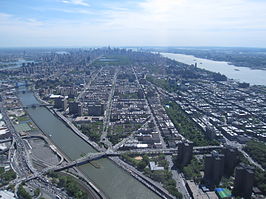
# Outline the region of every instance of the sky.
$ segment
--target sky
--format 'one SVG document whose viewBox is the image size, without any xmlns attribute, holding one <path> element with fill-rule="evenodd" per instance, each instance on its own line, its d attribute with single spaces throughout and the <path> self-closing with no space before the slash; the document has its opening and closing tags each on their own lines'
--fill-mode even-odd
<svg viewBox="0 0 266 199">
<path fill-rule="evenodd" d="M 107 46 L 224 46 L 247 47 L 266 47 L 266 0 L 0 0 L 0 47 L 45 47 L 60 46 L 64 47 Z"/>
</svg>

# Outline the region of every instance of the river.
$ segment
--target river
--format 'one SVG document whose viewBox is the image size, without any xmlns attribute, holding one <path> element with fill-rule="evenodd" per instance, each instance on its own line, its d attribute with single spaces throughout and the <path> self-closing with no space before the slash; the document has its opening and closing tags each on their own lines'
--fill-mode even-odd
<svg viewBox="0 0 266 199">
<path fill-rule="evenodd" d="M 84 165 L 79 167 L 83 174 L 95 184 L 108 198 L 113 199 L 159 199 L 160 197 L 153 192 L 110 160 L 105 158 L 105 159 L 96 160 L 96 164 L 100 166 L 100 168 L 97 168 L 89 164 Z M 95 150 L 78 136 L 59 119 L 50 112 L 47 108 L 43 107 L 39 107 L 35 108 L 28 108 L 27 110 L 29 114 L 38 127 L 54 142 L 54 144 L 72 160 L 80 158 L 82 154 L 90 152 L 95 152 Z M 19 97 L 23 105 L 26 106 L 39 103 L 31 92 L 27 92 L 25 93 L 20 93 Z"/>
<path fill-rule="evenodd" d="M 225 75 L 229 78 L 242 82 L 246 82 L 251 84 L 252 85 L 266 85 L 266 70 L 263 70 L 251 69 L 247 67 L 239 67 L 232 65 L 231 65 L 227 62 L 215 61 L 207 59 L 198 58 L 192 55 L 188 55 L 171 53 L 160 53 L 162 56 L 167 57 L 186 64 L 193 64 L 197 63 L 197 67 L 208 70 L 214 72 L 218 72 Z"/>
<path fill-rule="evenodd" d="M 34 63 L 32 62 L 36 63 L 35 61 L 31 60 L 25 61 L 27 60 L 21 59 L 17 60 L 19 61 L 9 62 L 0 62 L 0 70 L 12 69 L 21 67 L 23 63 L 27 64 L 28 63 Z"/>
</svg>

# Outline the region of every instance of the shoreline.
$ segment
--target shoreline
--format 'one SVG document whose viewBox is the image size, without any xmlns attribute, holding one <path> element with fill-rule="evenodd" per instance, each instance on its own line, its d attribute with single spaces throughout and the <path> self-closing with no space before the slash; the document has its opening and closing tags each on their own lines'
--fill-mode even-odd
<svg viewBox="0 0 266 199">
<path fill-rule="evenodd" d="M 90 194 L 93 193 L 93 195 L 89 195 L 94 199 L 98 199 L 100 196 L 100 199 L 106 199 L 106 198 L 102 192 L 88 179 L 78 168 L 79 167 L 74 168 L 74 169 L 80 176 L 80 177 L 84 179 L 84 180 L 87 184 L 88 189 L 92 190 L 89 192 Z M 26 111 L 29 116 L 34 123 L 42 133 L 43 135 L 46 139 L 43 140 L 48 141 L 49 146 L 52 151 L 56 150 L 56 154 L 57 153 L 61 154 L 64 159 L 68 162 L 71 162 L 70 158 L 61 150 L 56 145 L 49 137 L 45 135 L 45 134 L 38 126 L 35 122 L 34 120 L 27 111 Z M 50 144 L 51 142 L 53 147 L 54 146 L 57 149 L 52 149 Z M 83 175 L 80 175 L 81 174 Z"/>
<path fill-rule="evenodd" d="M 88 189 L 90 189 L 90 192 L 87 193 L 94 199 L 106 199 L 106 197 L 84 174 L 76 167 L 74 169 L 80 176 L 85 182 Z M 50 149 L 54 151 L 55 149 L 66 161 L 71 162 L 70 158 L 61 150 L 60 149 L 39 127 L 31 116 L 28 112 L 28 111 L 23 108 L 23 109 L 38 128 L 42 134 L 44 140 L 48 142 Z M 42 100 L 41 100 L 36 96 L 35 92 L 32 91 L 32 92 L 37 100 L 38 101 L 42 103 L 40 104 L 43 104 Z M 55 148 L 56 149 L 51 148 L 50 142 Z M 44 107 L 47 108 L 53 115 L 53 113 L 48 107 Z M 31 135 L 29 136 L 33 136 L 35 135 Z M 46 105 L 48 104 L 46 103 L 45 103 Z M 21 102 L 20 99 L 19 101 Z M 19 100 L 19 97 L 18 98 Z"/>
<path fill-rule="evenodd" d="M 149 178 L 145 176 L 143 175 L 145 174 L 139 174 L 135 168 L 133 169 L 128 168 L 132 166 L 125 162 L 119 159 L 119 160 L 115 158 L 106 158 L 108 159 L 120 168 L 136 179 L 138 181 L 157 195 L 162 198 L 165 199 L 169 198 L 174 199 L 174 198 L 168 191 L 163 188 L 158 187 L 151 182 L 149 182 Z M 98 152 L 102 151 L 102 147 L 101 149 L 96 143 L 91 141 L 88 137 L 80 132 L 66 117 L 59 112 L 54 109 L 49 107 L 44 107 L 46 108 L 53 114 L 58 118 L 69 128 L 78 136 L 82 139 L 88 144 L 95 150 Z M 38 101 L 44 102 L 46 101 L 40 100 L 36 97 L 35 92 L 33 92 Z"/>
<path fill-rule="evenodd" d="M 126 172 L 131 176 L 141 183 L 146 187 L 152 191 L 160 197 L 164 199 L 165 199 L 169 198 L 174 199 L 170 194 L 165 192 L 167 190 L 163 190 L 155 185 L 152 185 L 154 184 L 148 182 L 147 177 L 142 176 L 136 172 L 126 167 L 132 167 L 125 162 L 121 160 L 118 160 L 122 162 L 120 163 L 117 162 L 119 161 L 114 158 L 107 158 L 120 168 L 124 170 Z M 56 116 L 60 118 L 65 124 L 68 127 L 77 135 L 81 138 L 92 147 L 97 151 L 100 151 L 92 145 L 91 144 L 87 137 L 84 134 L 80 135 L 82 133 L 78 133 L 72 128 L 72 124 L 70 127 L 68 122 L 64 120 L 68 118 L 65 118 L 62 114 L 58 114 L 58 112 L 52 109 L 56 114 Z M 59 116 L 63 116 L 65 119 L 64 119 Z M 49 111 L 51 111 L 50 107 L 49 109 L 48 107 Z M 164 195 L 160 194 L 163 193 Z M 167 195 L 167 197 L 164 196 Z M 82 136 L 83 135 L 85 136 Z"/>
<path fill-rule="evenodd" d="M 199 59 L 210 60 L 210 61 L 221 62 L 227 63 L 227 64 L 235 67 L 246 68 L 250 69 L 251 70 L 259 70 L 266 71 L 266 67 L 264 68 L 251 67 L 247 66 L 239 65 L 237 63 L 224 60 L 220 60 L 209 58 L 202 57 L 191 54 L 175 53 L 175 52 L 159 51 L 160 55 L 162 53 L 168 53 L 183 55 L 192 56 Z"/>
</svg>

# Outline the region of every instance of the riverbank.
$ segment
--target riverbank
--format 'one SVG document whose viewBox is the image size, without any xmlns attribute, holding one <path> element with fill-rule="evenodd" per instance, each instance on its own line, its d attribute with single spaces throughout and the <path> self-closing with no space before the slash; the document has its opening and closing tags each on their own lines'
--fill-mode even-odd
<svg viewBox="0 0 266 199">
<path fill-rule="evenodd" d="M 108 198 L 113 199 L 125 199 L 148 198 L 157 199 L 162 198 L 140 182 L 128 172 L 121 168 L 111 160 L 106 158 L 95 161 L 98 166 L 96 167 L 91 164 L 86 164 L 78 167 L 82 174 Z M 27 111 L 34 119 L 34 123 L 42 130 L 47 137 L 53 141 L 57 147 L 73 161 L 83 156 L 81 155 L 98 151 L 86 142 L 72 130 L 59 118 L 45 107 L 41 106 L 36 106 L 36 108 L 28 108 Z M 20 99 L 23 103 L 24 106 L 31 107 L 32 104 L 38 104 L 38 101 L 34 98 L 32 93 L 27 92 L 25 93 L 20 93 Z"/>
<path fill-rule="evenodd" d="M 167 190 L 166 190 L 162 187 L 157 186 L 153 181 L 140 172 L 138 171 L 134 168 L 118 158 L 110 157 L 112 158 L 108 158 L 111 160 L 121 168 L 126 171 L 133 177 L 136 179 L 155 193 L 161 197 L 167 199 L 167 198 L 174 199 L 174 197 L 170 194 L 169 194 Z M 47 108 L 51 111 L 55 113 L 57 117 L 58 117 L 72 130 L 81 138 L 86 142 L 91 145 L 94 149 L 98 151 L 102 151 L 102 148 L 101 148 L 95 143 L 89 140 L 89 138 L 85 135 L 80 132 L 70 121 L 59 112 L 53 109 L 49 108 Z"/>
<path fill-rule="evenodd" d="M 125 162 L 116 157 L 110 157 L 112 158 L 108 158 L 111 160 L 121 168 L 129 173 L 129 174 L 140 182 L 151 190 L 162 198 L 168 199 L 174 199 L 174 197 L 165 189 L 161 186 L 157 185 L 157 184 L 133 167 L 129 165 Z M 96 143 L 91 141 L 87 136 L 82 133 L 62 114 L 58 111 L 52 108 L 46 107 L 50 112 L 54 113 L 56 117 L 60 118 L 65 124 L 67 126 L 78 136 L 91 146 L 97 151 L 103 151 L 103 149 L 99 147 Z"/>
<path fill-rule="evenodd" d="M 203 69 L 214 72 L 219 73 L 220 73 L 227 76 L 228 78 L 236 80 L 236 81 L 249 83 L 252 85 L 261 85 L 266 86 L 266 70 L 251 69 L 247 67 L 241 67 L 229 64 L 228 62 L 222 61 L 215 61 L 208 59 L 198 58 L 192 55 L 179 54 L 173 53 L 165 53 L 161 52 L 160 54 L 163 56 L 179 62 L 184 63 L 189 65 L 197 63 L 197 67 Z"/>
<path fill-rule="evenodd" d="M 66 125 L 67 126 L 77 135 L 92 147 L 96 150 L 99 151 L 103 151 L 101 147 L 96 143 L 92 141 L 85 135 L 78 130 L 76 126 L 71 122 L 63 115 L 58 111 L 55 110 L 51 108 L 46 107 L 50 110 L 48 111 L 51 111 L 53 113 L 65 123 Z"/>
<path fill-rule="evenodd" d="M 63 151 L 59 149 L 50 137 L 47 136 L 38 126 L 34 120 L 34 118 L 29 114 L 27 110 L 24 110 L 39 129 L 43 134 L 42 136 L 40 135 L 31 135 L 26 137 L 30 137 L 28 138 L 34 137 L 43 139 L 45 142 L 49 144 L 50 149 L 56 153 L 60 158 L 60 162 L 57 164 L 61 164 L 65 159 L 68 162 L 72 161 L 71 160 Z M 77 173 L 79 175 L 80 179 L 82 179 L 86 186 L 89 191 L 88 193 L 91 199 L 106 199 L 105 195 L 90 181 L 86 178 L 82 172 L 77 169 L 79 168 L 74 168 L 74 169 Z M 36 95 L 33 96 L 42 104 L 43 104 L 43 101 L 40 100 L 40 98 L 36 97 Z M 47 109 L 50 111 L 50 110 L 48 107 Z M 44 104 L 46 104 L 45 102 Z M 22 105 L 22 102 L 21 103 Z"/>
</svg>

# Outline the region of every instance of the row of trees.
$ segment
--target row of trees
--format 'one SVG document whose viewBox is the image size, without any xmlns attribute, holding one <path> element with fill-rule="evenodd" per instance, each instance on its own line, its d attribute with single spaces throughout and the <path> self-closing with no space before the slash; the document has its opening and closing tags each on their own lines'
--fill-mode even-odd
<svg viewBox="0 0 266 199">
<path fill-rule="evenodd" d="M 252 158 L 260 164 L 261 164 L 262 167 L 266 169 L 266 144 L 261 142 L 255 141 L 249 141 L 244 149 Z"/>
<path fill-rule="evenodd" d="M 10 181 L 16 178 L 16 174 L 13 170 L 5 171 L 4 168 L 0 167 L 0 184 L 1 186 L 4 185 L 8 184 Z"/>
<path fill-rule="evenodd" d="M 262 142 L 254 141 L 255 140 L 248 142 L 245 147 L 244 150 L 256 161 L 265 169 L 266 169 L 266 144 Z M 266 171 L 261 171 L 260 169 L 256 168 L 255 177 L 255 184 L 265 195 L 266 193 Z"/>
<path fill-rule="evenodd" d="M 155 156 L 153 157 L 149 157 L 146 155 L 142 156 L 142 160 L 137 160 L 127 154 L 123 154 L 122 158 L 127 162 L 135 167 L 139 170 L 143 172 L 144 172 L 145 175 L 149 177 L 155 181 L 162 183 L 165 189 L 169 191 L 169 193 L 176 197 L 178 199 L 182 199 L 182 194 L 177 190 L 175 181 L 172 177 L 172 173 L 168 170 L 168 163 L 165 159 L 164 155 Z M 159 166 L 163 166 L 165 170 L 158 170 L 152 171 L 148 166 L 150 161 L 152 161 L 156 162 Z"/>
<path fill-rule="evenodd" d="M 202 178 L 201 174 L 200 173 L 203 169 L 203 162 L 202 162 L 198 160 L 194 157 L 193 158 L 190 163 L 186 166 L 182 168 L 181 169 L 184 174 L 186 178 L 186 179 L 193 180 L 197 183 L 201 182 Z"/>
<path fill-rule="evenodd" d="M 197 146 L 216 145 L 218 141 L 214 140 L 211 140 L 207 139 L 203 131 L 181 108 L 181 107 L 174 102 L 170 101 L 168 101 L 163 104 L 167 105 L 166 110 L 167 113 L 173 123 L 178 130 L 180 134 L 184 135 L 183 136 L 191 141 Z"/>
<path fill-rule="evenodd" d="M 81 129 L 82 133 L 89 137 L 92 141 L 97 142 L 101 141 L 100 140 L 102 128 L 102 124 L 103 125 L 101 121 L 97 122 L 94 122 L 83 124 L 80 126 L 80 131 Z"/>
<path fill-rule="evenodd" d="M 55 183 L 58 187 L 63 188 L 67 191 L 67 193 L 70 197 L 74 197 L 76 199 L 87 199 L 88 197 L 87 192 L 83 190 L 74 178 L 70 176 L 60 175 L 56 173 L 52 172 L 48 174 L 50 175 L 49 176 L 53 178 L 53 183 Z"/>
</svg>

